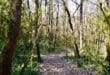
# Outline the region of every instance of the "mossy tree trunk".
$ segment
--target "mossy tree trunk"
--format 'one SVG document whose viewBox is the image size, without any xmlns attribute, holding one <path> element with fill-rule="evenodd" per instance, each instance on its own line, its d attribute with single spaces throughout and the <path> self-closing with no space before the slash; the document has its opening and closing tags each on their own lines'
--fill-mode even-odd
<svg viewBox="0 0 110 75">
<path fill-rule="evenodd" d="M 12 11 L 11 18 L 9 26 L 8 39 L 7 43 L 4 48 L 4 50 L 2 54 L 3 55 L 2 68 L 2 72 L 1 73 L 3 74 L 0 74 L 1 75 L 11 75 L 12 64 L 12 60 L 14 52 L 16 47 L 17 39 L 19 33 L 21 21 L 21 10 L 22 0 L 12 0 Z"/>
<path fill-rule="evenodd" d="M 106 46 L 107 50 L 106 48 L 107 55 L 106 60 L 110 65 L 110 21 L 109 20 L 110 18 L 107 17 L 105 12 L 103 8 L 102 7 L 102 3 L 100 3 L 100 9 L 105 19 L 105 21 L 109 28 L 108 32 L 109 34 L 109 38 L 107 39 L 109 39 L 107 44 Z"/>
</svg>

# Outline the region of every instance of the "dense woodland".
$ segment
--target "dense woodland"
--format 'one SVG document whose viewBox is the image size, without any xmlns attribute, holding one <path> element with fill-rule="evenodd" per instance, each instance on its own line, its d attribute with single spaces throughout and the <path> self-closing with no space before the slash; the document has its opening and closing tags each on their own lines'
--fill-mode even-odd
<svg viewBox="0 0 110 75">
<path fill-rule="evenodd" d="M 0 0 L 0 75 L 110 75 L 110 0 Z"/>
</svg>

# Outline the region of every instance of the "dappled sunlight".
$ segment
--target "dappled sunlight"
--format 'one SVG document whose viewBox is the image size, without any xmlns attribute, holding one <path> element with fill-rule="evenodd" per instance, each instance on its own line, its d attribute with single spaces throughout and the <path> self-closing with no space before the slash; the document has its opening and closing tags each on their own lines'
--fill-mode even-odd
<svg viewBox="0 0 110 75">
<path fill-rule="evenodd" d="M 0 0 L 0 75 L 110 75 L 110 0 Z"/>
<path fill-rule="evenodd" d="M 92 68 L 91 67 L 87 68 L 83 69 L 85 68 L 79 68 L 74 64 L 69 63 L 71 62 L 66 62 L 68 61 L 64 58 L 64 54 L 63 56 L 60 56 L 60 54 L 49 54 L 51 55 L 47 55 L 42 57 L 43 61 L 44 62 L 40 64 L 40 71 L 42 75 L 78 75 L 76 74 L 81 75 L 97 75 L 97 72 Z"/>
</svg>

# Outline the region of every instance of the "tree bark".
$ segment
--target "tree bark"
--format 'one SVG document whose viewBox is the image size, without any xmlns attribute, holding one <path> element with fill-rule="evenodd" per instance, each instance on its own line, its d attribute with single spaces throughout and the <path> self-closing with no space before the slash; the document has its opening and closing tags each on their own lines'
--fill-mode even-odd
<svg viewBox="0 0 110 75">
<path fill-rule="evenodd" d="M 39 42 L 40 38 L 37 43 L 37 56 L 38 62 L 42 62 L 41 56 L 40 55 L 40 51 Z"/>
<path fill-rule="evenodd" d="M 16 47 L 17 39 L 19 33 L 21 21 L 21 10 L 22 0 L 12 0 L 12 13 L 10 22 L 8 35 L 8 39 L 7 43 L 4 48 L 3 55 L 2 70 L 2 74 L 0 74 L 1 75 L 11 75 L 12 64 L 12 60 L 14 52 Z"/>
<path fill-rule="evenodd" d="M 65 10 L 67 13 L 68 17 L 68 21 L 70 25 L 70 27 L 72 31 L 72 32 L 74 43 L 73 47 L 74 45 L 74 50 L 75 56 L 77 60 L 77 66 L 80 67 L 81 65 L 78 60 L 80 57 L 78 46 L 75 40 L 73 27 L 71 19 L 71 16 L 69 11 L 66 5 L 64 0 L 62 0 L 63 2 L 64 8 L 65 6 Z"/>
<path fill-rule="evenodd" d="M 110 65 L 110 34 L 109 35 L 109 39 L 106 46 L 108 48 L 106 49 L 107 55 L 106 60 Z M 105 12 L 102 7 L 102 3 L 100 3 L 100 9 L 104 17 L 107 24 L 109 28 L 110 29 L 110 22 L 105 13 Z M 110 33 L 110 30 L 109 31 L 108 33 Z"/>
<path fill-rule="evenodd" d="M 35 47 L 37 47 L 34 49 L 37 49 L 37 58 L 38 62 L 42 62 L 40 53 L 39 42 L 39 38 L 38 38 L 34 41 L 36 42 L 35 45 L 36 43 Z M 38 14 L 39 10 L 39 0 L 35 0 L 35 2 L 37 11 L 36 15 L 37 13 L 37 18 L 36 16 L 37 19 L 35 23 L 36 23 L 36 26 L 35 27 L 38 27 L 38 23 L 39 17 L 41 15 Z M 36 34 L 35 32 L 35 38 L 40 35 L 37 34 L 39 33 L 38 28 L 36 28 L 35 30 Z M 42 2 L 42 1 L 41 0 L 41 2 Z"/>
<path fill-rule="evenodd" d="M 80 5 L 80 50 L 82 48 L 83 42 L 83 0 L 81 0 Z"/>
</svg>

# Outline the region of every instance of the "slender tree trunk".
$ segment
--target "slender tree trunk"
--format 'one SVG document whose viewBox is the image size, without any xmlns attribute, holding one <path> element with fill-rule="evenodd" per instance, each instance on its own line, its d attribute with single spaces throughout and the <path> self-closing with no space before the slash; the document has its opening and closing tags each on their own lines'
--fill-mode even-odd
<svg viewBox="0 0 110 75">
<path fill-rule="evenodd" d="M 79 60 L 80 56 L 78 46 L 75 40 L 73 27 L 71 19 L 71 16 L 69 11 L 66 5 L 64 0 L 62 0 L 63 2 L 64 8 L 65 6 L 65 10 L 67 13 L 68 17 L 68 21 L 70 25 L 71 30 L 72 30 L 73 39 L 74 41 L 74 46 L 73 44 L 75 56 L 77 60 L 77 66 L 80 67 L 81 65 L 78 60 Z"/>
<path fill-rule="evenodd" d="M 37 56 L 38 62 L 42 62 L 40 54 L 40 49 L 39 44 L 40 40 L 39 42 L 40 39 L 39 39 L 36 45 L 37 45 Z"/>
<path fill-rule="evenodd" d="M 36 18 L 38 19 L 36 20 L 36 26 L 35 27 L 37 28 L 35 30 L 36 33 L 35 33 L 35 37 L 34 38 L 37 40 L 32 40 L 35 41 L 35 43 L 36 45 L 35 46 L 36 48 L 33 49 L 37 49 L 37 59 L 38 59 L 38 62 L 41 62 L 41 55 L 40 55 L 39 40 L 40 38 L 37 38 L 37 39 L 36 38 L 37 36 L 40 36 L 38 34 L 40 32 L 38 31 L 38 27 L 39 25 L 38 25 L 39 16 L 41 16 L 39 15 L 39 8 L 40 8 L 39 0 L 35 0 L 36 8 L 37 8 L 37 13 L 36 13 L 37 17 Z M 42 1 L 41 1 L 42 2 Z M 41 4 L 42 4 L 42 3 Z M 40 11 L 41 11 L 41 10 Z"/>
<path fill-rule="evenodd" d="M 110 30 L 108 32 L 109 34 L 109 38 L 108 42 L 106 46 L 107 50 L 106 51 L 107 53 L 106 62 L 107 60 L 110 65 Z M 107 24 L 109 28 L 110 29 L 110 22 L 105 13 L 102 7 L 102 3 L 100 3 L 100 9 L 104 17 Z"/>
<path fill-rule="evenodd" d="M 48 13 L 48 26 L 49 24 L 48 31 L 48 37 L 49 41 L 48 39 L 49 49 L 49 51 L 50 53 L 53 48 L 52 44 L 53 45 L 54 44 L 53 37 L 53 31 L 52 33 L 53 29 L 53 1 L 55 0 L 49 0 Z"/>
<path fill-rule="evenodd" d="M 83 42 L 83 0 L 81 0 L 80 5 L 80 50 L 82 48 Z"/>
<path fill-rule="evenodd" d="M 107 7 L 109 7 L 110 5 L 110 3 L 109 5 L 110 0 L 105 0 Z"/>
<path fill-rule="evenodd" d="M 54 50 L 56 47 L 57 40 L 56 42 L 57 39 L 59 28 L 58 23 L 59 25 L 59 0 L 56 0 L 57 6 L 57 10 L 56 15 L 57 13 L 56 18 L 56 31 L 55 31 L 57 34 L 55 34 L 54 41 Z"/>
<path fill-rule="evenodd" d="M 21 21 L 21 8 L 22 0 L 12 0 L 12 14 L 10 23 L 8 35 L 8 39 L 7 43 L 4 48 L 3 56 L 2 69 L 2 74 L 0 74 L 1 75 L 11 75 L 12 64 L 12 60 L 13 56 L 16 46 L 17 38 L 19 33 Z"/>
</svg>

